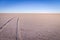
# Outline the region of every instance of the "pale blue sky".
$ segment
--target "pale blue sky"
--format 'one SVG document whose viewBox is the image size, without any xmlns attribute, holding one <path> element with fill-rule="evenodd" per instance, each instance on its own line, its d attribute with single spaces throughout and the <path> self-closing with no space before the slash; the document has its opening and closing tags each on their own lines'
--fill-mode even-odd
<svg viewBox="0 0 60 40">
<path fill-rule="evenodd" d="M 0 0 L 0 13 L 60 13 L 60 0 Z"/>
</svg>

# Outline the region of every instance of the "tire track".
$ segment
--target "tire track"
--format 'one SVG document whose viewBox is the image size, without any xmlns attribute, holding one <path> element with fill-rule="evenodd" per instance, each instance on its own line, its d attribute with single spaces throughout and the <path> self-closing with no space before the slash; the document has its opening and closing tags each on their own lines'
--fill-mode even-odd
<svg viewBox="0 0 60 40">
<path fill-rule="evenodd" d="M 19 18 L 17 18 L 16 29 L 16 40 L 18 40 L 18 24 Z"/>
<path fill-rule="evenodd" d="M 0 29 L 1 31 L 3 29 L 5 25 L 15 18 L 14 16 L 13 18 L 9 19 L 6 23 L 1 26 Z"/>
</svg>

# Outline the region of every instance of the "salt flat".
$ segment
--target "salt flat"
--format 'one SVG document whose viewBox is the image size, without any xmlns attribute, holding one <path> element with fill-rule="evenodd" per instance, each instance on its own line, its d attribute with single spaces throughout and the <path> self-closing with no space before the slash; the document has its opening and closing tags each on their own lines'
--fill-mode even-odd
<svg viewBox="0 0 60 40">
<path fill-rule="evenodd" d="M 0 40 L 60 40 L 60 14 L 0 14 L 0 27 L 2 27 L 2 25 L 4 25 L 4 27 L 2 29 L 0 29 Z M 6 23 L 7 21 L 10 20 L 11 18 L 13 18 L 12 20 L 7 23 Z M 17 24 L 17 20 L 19 17 L 18 24 Z M 16 28 L 17 28 L 17 33 L 16 33 Z M 6 23 L 6 25 L 4 25 Z M 18 27 L 18 28 L 17 27 Z M 17 38 L 17 39 L 16 38 Z"/>
</svg>

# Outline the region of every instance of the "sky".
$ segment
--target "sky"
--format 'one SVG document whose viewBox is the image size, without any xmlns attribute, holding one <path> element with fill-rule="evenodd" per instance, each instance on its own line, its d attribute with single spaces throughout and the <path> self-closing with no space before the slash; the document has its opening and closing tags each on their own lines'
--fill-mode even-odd
<svg viewBox="0 0 60 40">
<path fill-rule="evenodd" d="M 0 13 L 60 13 L 60 0 L 0 0 Z"/>
</svg>

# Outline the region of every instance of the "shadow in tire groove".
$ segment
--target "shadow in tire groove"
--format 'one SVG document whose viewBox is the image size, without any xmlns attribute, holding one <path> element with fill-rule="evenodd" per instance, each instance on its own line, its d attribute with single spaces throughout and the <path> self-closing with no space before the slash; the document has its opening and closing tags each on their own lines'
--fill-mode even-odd
<svg viewBox="0 0 60 40">
<path fill-rule="evenodd" d="M 0 27 L 0 30 L 3 29 L 4 26 L 8 23 L 16 17 L 14 17 L 10 19 L 4 24 Z"/>
</svg>

